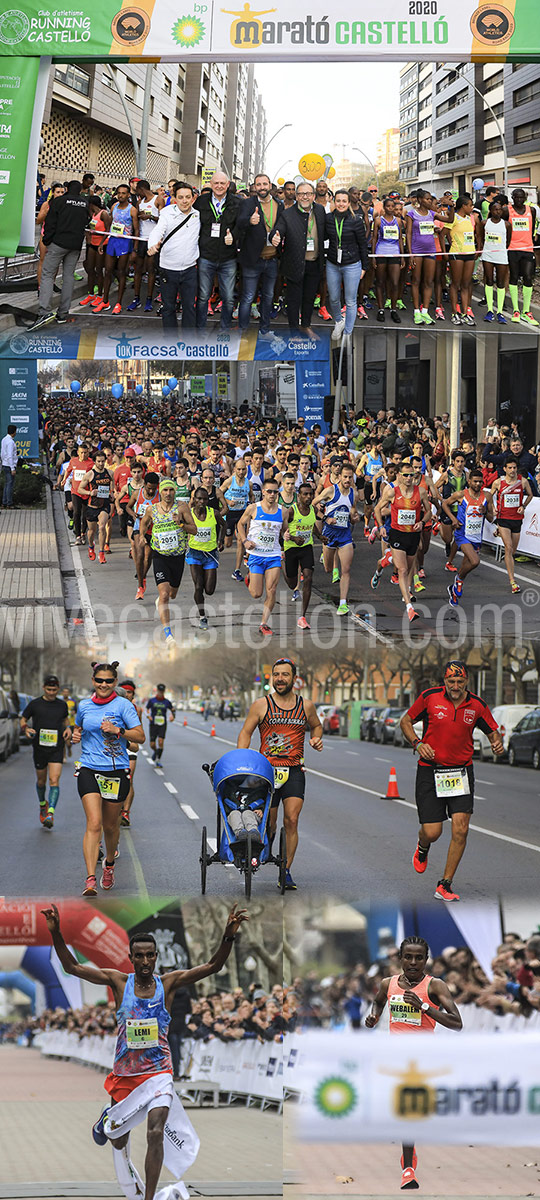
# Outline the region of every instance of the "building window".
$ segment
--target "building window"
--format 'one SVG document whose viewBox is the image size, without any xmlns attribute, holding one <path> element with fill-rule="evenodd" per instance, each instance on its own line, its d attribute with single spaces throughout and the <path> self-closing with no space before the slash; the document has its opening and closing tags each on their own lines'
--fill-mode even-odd
<svg viewBox="0 0 540 1200">
<path fill-rule="evenodd" d="M 521 144 L 527 142 L 536 140 L 540 138 L 540 119 L 538 119 L 516 127 L 514 133 L 514 140 L 516 144 Z"/>
<path fill-rule="evenodd" d="M 484 152 L 486 155 L 502 150 L 502 143 L 501 139 L 499 135 L 490 138 L 485 140 L 484 145 Z"/>
<path fill-rule="evenodd" d="M 484 124 L 488 124 L 493 118 L 493 113 L 499 120 L 504 114 L 504 103 L 500 102 L 491 106 L 491 110 L 485 110 L 483 116 Z"/>
<path fill-rule="evenodd" d="M 164 132 L 168 132 L 169 128 L 169 118 L 162 114 L 160 117 L 160 129 Z"/>
<path fill-rule="evenodd" d="M 516 90 L 513 99 L 513 106 L 518 107 L 524 104 L 539 98 L 540 96 L 540 79 L 538 79 L 533 82 L 522 87 Z"/>
<path fill-rule="evenodd" d="M 489 79 L 484 82 L 484 86 L 483 91 L 485 95 L 490 91 L 495 89 L 503 83 L 504 75 L 502 70 L 493 75 Z"/>
<path fill-rule="evenodd" d="M 436 108 L 436 116 L 439 117 L 443 115 L 466 102 L 468 93 L 468 89 L 463 89 L 450 99 L 444 102 Z"/>
<path fill-rule="evenodd" d="M 75 66 L 68 65 L 56 67 L 54 77 L 56 81 L 84 96 L 89 96 L 90 78 L 86 72 Z M 107 77 L 109 85 L 113 82 Z"/>
<path fill-rule="evenodd" d="M 436 157 L 436 167 L 461 160 L 468 158 L 469 153 L 469 149 L 467 144 L 465 144 L 440 153 Z"/>
<path fill-rule="evenodd" d="M 463 116 L 463 117 L 441 128 L 436 131 L 436 141 L 444 140 L 455 135 L 455 134 L 469 128 L 469 121 L 468 116 Z"/>
<path fill-rule="evenodd" d="M 174 139 L 172 148 L 174 153 L 179 153 L 180 149 L 180 143 L 178 139 Z"/>
<path fill-rule="evenodd" d="M 162 87 L 166 94 L 170 96 L 171 95 L 172 87 L 171 81 L 168 77 L 164 76 L 162 83 Z"/>
</svg>

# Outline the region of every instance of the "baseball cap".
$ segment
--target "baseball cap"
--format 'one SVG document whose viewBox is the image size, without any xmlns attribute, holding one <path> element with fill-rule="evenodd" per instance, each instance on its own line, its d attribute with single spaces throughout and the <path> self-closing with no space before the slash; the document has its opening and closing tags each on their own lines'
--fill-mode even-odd
<svg viewBox="0 0 540 1200">
<path fill-rule="evenodd" d="M 51 685 L 51 686 L 55 685 L 59 685 L 59 680 L 57 676 L 53 674 L 50 674 L 45 677 L 43 682 L 44 686 Z"/>
<path fill-rule="evenodd" d="M 161 691 L 167 690 L 166 689 L 166 685 L 162 683 L 158 683 L 156 686 L 156 690 Z"/>
<path fill-rule="evenodd" d="M 451 660 L 446 664 L 444 672 L 444 678 L 447 679 L 453 678 L 454 679 L 466 679 L 468 676 L 468 671 L 465 663 L 461 660 Z"/>
<path fill-rule="evenodd" d="M 396 190 L 393 190 L 388 193 L 388 198 L 400 198 L 400 192 Z"/>
<path fill-rule="evenodd" d="M 127 448 L 125 451 L 125 457 L 136 457 L 136 453 L 134 449 L 132 448 Z"/>
<path fill-rule="evenodd" d="M 292 659 L 285 657 L 281 657 L 273 662 L 272 670 L 274 670 L 276 666 L 281 665 L 289 665 L 292 667 L 293 675 L 296 675 L 297 671 L 296 664 Z"/>
<path fill-rule="evenodd" d="M 345 436 L 340 436 L 338 439 L 338 443 L 341 444 L 348 444 L 348 438 Z"/>
</svg>

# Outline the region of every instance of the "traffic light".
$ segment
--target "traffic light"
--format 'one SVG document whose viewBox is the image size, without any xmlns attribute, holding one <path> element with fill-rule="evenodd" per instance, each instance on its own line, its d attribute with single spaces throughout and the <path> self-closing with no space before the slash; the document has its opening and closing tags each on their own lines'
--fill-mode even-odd
<svg viewBox="0 0 540 1200">
<path fill-rule="evenodd" d="M 262 687 L 264 692 L 269 692 L 271 688 L 271 668 L 270 664 L 263 664 L 261 673 L 262 677 Z"/>
</svg>

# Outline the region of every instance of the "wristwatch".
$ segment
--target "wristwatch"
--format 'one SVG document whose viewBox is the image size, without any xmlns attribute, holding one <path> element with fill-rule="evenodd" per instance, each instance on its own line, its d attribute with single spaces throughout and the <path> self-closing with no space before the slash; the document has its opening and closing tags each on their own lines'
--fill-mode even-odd
<svg viewBox="0 0 540 1200">
<path fill-rule="evenodd" d="M 421 1006 L 421 1011 L 426 1012 L 430 1009 L 430 1005 L 428 1002 L 424 1001 Z"/>
<path fill-rule="evenodd" d="M 231 935 L 224 935 L 222 940 L 225 942 L 233 943 L 235 940 L 235 935 L 229 936 Z"/>
<path fill-rule="evenodd" d="M 124 737 L 126 732 L 125 727 L 118 727 L 118 737 Z"/>
</svg>

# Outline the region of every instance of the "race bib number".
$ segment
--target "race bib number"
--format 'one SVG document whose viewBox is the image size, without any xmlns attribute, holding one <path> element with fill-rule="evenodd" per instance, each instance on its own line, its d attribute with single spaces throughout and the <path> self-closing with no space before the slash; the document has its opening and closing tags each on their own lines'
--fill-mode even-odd
<svg viewBox="0 0 540 1200">
<path fill-rule="evenodd" d="M 89 228 L 95 230 L 96 228 L 97 223 L 95 219 L 89 221 Z"/>
<path fill-rule="evenodd" d="M 520 496 L 515 493 L 513 494 L 509 494 L 504 497 L 504 503 L 506 508 L 518 508 L 520 505 Z"/>
<path fill-rule="evenodd" d="M 139 1019 L 126 1019 L 126 1039 L 129 1050 L 135 1051 L 159 1046 L 159 1031 L 157 1018 L 152 1018 L 147 1020 Z"/>
<path fill-rule="evenodd" d="M 502 248 L 503 243 L 501 234 L 494 233 L 488 232 L 485 238 L 486 244 L 490 245 L 494 248 Z"/>
<path fill-rule="evenodd" d="M 477 542 L 481 540 L 483 517 L 476 514 L 467 515 L 465 522 L 465 535 L 467 539 Z"/>
<path fill-rule="evenodd" d="M 300 538 L 302 545 L 309 541 L 310 537 L 310 530 L 298 529 L 296 532 L 296 536 Z"/>
<path fill-rule="evenodd" d="M 140 216 L 144 219 L 149 220 L 152 216 L 152 212 L 151 208 L 144 208 L 140 210 Z"/>
<path fill-rule="evenodd" d="M 398 509 L 398 526 L 401 528 L 406 528 L 411 529 L 416 523 L 417 518 L 415 510 Z"/>
<path fill-rule="evenodd" d="M 124 225 L 120 222 L 116 221 L 112 221 L 110 230 L 112 234 L 116 236 L 120 236 L 124 234 L 125 230 Z"/>
<path fill-rule="evenodd" d="M 163 530 L 161 531 L 157 531 L 156 538 L 158 545 L 158 552 L 167 553 L 175 553 L 178 549 L 179 545 L 178 530 Z"/>
<path fill-rule="evenodd" d="M 57 746 L 58 742 L 58 734 L 57 730 L 44 729 L 42 728 L 39 733 L 39 745 L 45 747 Z"/>
<path fill-rule="evenodd" d="M 512 228 L 517 232 L 529 232 L 529 221 L 527 215 L 522 217 L 512 217 Z"/>
<path fill-rule="evenodd" d="M 389 998 L 389 1008 L 390 1024 L 397 1022 L 413 1026 L 421 1026 L 422 1013 L 404 1000 L 403 995 L 394 995 Z"/>
<path fill-rule="evenodd" d="M 337 527 L 342 528 L 346 528 L 349 523 L 349 514 L 348 510 L 337 510 L 334 515 L 335 519 L 335 523 Z"/>
<path fill-rule="evenodd" d="M 471 230 L 465 230 L 463 233 L 463 243 L 466 248 L 470 247 L 474 248 L 474 232 Z"/>
<path fill-rule="evenodd" d="M 280 767 L 276 766 L 274 769 L 274 785 L 276 789 L 280 788 L 288 781 L 290 769 L 289 767 Z"/>
<path fill-rule="evenodd" d="M 211 540 L 212 531 L 209 527 L 207 528 L 199 528 L 197 532 L 196 539 L 199 542 L 206 543 Z"/>
<path fill-rule="evenodd" d="M 84 469 L 74 469 L 73 473 L 74 481 L 79 482 L 83 479 L 86 472 Z"/>
<path fill-rule="evenodd" d="M 106 499 L 110 497 L 110 486 L 106 484 L 98 484 L 97 491 L 97 499 Z"/>
<path fill-rule="evenodd" d="M 264 550 L 273 548 L 275 544 L 274 532 L 269 532 L 261 531 L 258 539 L 260 547 Z"/>
<path fill-rule="evenodd" d="M 107 777 L 97 774 L 95 776 L 101 796 L 105 799 L 114 801 L 118 799 L 120 787 L 120 778 L 111 777 Z"/>
<path fill-rule="evenodd" d="M 465 768 L 435 770 L 434 775 L 436 795 L 439 798 L 468 796 L 470 793 L 468 775 Z"/>
<path fill-rule="evenodd" d="M 397 226 L 384 226 L 383 231 L 383 240 L 387 240 L 396 241 L 399 239 L 399 230 Z"/>
<path fill-rule="evenodd" d="M 422 236 L 434 236 L 434 223 L 429 221 L 420 221 L 419 224 L 419 231 Z"/>
<path fill-rule="evenodd" d="M 165 723 L 165 718 L 163 714 L 157 714 L 154 718 L 154 724 L 159 726 L 163 726 Z"/>
</svg>

